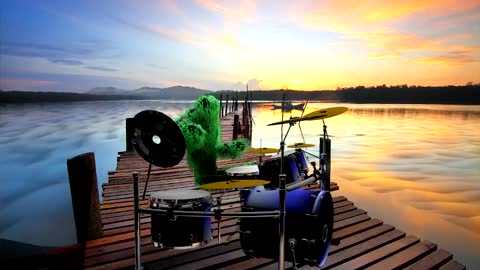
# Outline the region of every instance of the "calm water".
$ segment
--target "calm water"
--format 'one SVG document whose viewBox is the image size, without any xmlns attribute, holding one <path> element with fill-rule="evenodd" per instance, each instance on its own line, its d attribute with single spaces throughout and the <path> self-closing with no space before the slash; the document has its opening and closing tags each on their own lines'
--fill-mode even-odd
<svg viewBox="0 0 480 270">
<path fill-rule="evenodd" d="M 391 105 L 323 104 L 317 103 L 308 105 L 307 113 L 320 108 L 335 106 L 348 106 L 350 111 L 326 120 L 332 143 L 332 177 L 341 186 L 336 195 L 345 195 L 373 217 L 377 217 L 423 239 L 431 240 L 453 253 L 457 259 L 471 268 L 480 265 L 480 146 L 480 106 L 420 105 Z M 75 233 L 66 165 L 66 159 L 90 151 L 95 151 L 99 184 L 107 181 L 107 172 L 115 168 L 117 152 L 125 149 L 124 120 L 145 109 L 156 109 L 174 118 L 190 106 L 192 102 L 140 101 L 100 101 L 96 102 L 32 105 L 4 105 L 0 106 L 0 204 L 0 237 L 42 245 L 63 245 L 75 242 Z M 254 110 L 255 123 L 252 146 L 278 147 L 280 126 L 267 127 L 266 124 L 281 120 L 280 111 L 271 111 L 269 106 L 256 105 Z M 317 144 L 322 128 L 322 121 L 301 122 L 306 143 Z M 294 125 L 287 139 L 287 144 L 303 141 L 298 127 Z M 317 146 L 306 150 L 318 155 Z M 298 116 L 299 112 L 293 111 L 292 116 Z"/>
</svg>

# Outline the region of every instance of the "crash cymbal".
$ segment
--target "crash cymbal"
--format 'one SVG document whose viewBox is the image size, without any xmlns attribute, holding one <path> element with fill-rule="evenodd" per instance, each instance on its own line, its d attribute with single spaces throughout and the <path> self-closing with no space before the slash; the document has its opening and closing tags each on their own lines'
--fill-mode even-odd
<svg viewBox="0 0 480 270">
<path fill-rule="evenodd" d="M 182 132 L 176 123 L 166 115 L 160 112 L 152 110 L 145 110 L 135 115 L 134 120 L 134 133 L 132 137 L 132 142 L 135 149 L 142 158 L 156 166 L 163 167 L 170 167 L 179 163 L 183 158 L 186 147 L 184 137 Z"/>
<path fill-rule="evenodd" d="M 211 190 L 226 189 L 243 188 L 269 184 L 271 182 L 269 181 L 257 179 L 244 179 L 240 180 L 232 179 L 232 180 L 216 182 L 205 184 L 200 186 L 201 189 Z"/>
<path fill-rule="evenodd" d="M 302 117 L 292 117 L 289 119 L 282 121 L 268 124 L 268 126 L 283 124 L 290 123 L 297 123 L 295 122 L 314 120 L 323 119 L 335 116 L 340 114 L 348 110 L 348 108 L 346 107 L 331 107 L 333 108 L 328 108 L 315 111 L 306 115 Z"/>
<path fill-rule="evenodd" d="M 335 116 L 343 113 L 347 111 L 349 109 L 346 107 L 330 107 L 332 108 L 321 109 L 308 114 L 303 116 L 302 119 L 306 120 L 310 120 L 323 119 Z"/>
<path fill-rule="evenodd" d="M 270 153 L 277 153 L 278 151 L 278 149 L 274 148 L 249 148 L 247 151 L 251 153 L 265 153 L 263 154 Z"/>
<path fill-rule="evenodd" d="M 300 143 L 297 143 L 289 145 L 286 147 L 291 148 L 306 148 L 316 146 L 313 144 Z"/>
<path fill-rule="evenodd" d="M 293 123 L 297 122 L 302 121 L 302 118 L 300 117 L 290 117 L 292 118 L 283 121 L 271 123 L 266 126 L 280 125 L 279 124 Z"/>
</svg>

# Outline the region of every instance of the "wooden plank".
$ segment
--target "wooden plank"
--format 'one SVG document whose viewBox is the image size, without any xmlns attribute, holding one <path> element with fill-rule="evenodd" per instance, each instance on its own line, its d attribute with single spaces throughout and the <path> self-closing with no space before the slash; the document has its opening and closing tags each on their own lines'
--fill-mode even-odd
<svg viewBox="0 0 480 270">
<path fill-rule="evenodd" d="M 411 246 L 419 242 L 420 240 L 413 236 L 407 236 L 407 237 L 400 239 L 385 246 L 368 253 L 364 255 L 337 266 L 335 269 L 340 269 L 344 270 L 351 269 L 363 269 L 378 262 L 382 260 Z"/>
<path fill-rule="evenodd" d="M 449 262 L 443 266 L 438 269 L 440 270 L 465 270 L 466 268 L 465 266 L 454 260 Z"/>
<path fill-rule="evenodd" d="M 362 222 L 370 219 L 370 217 L 364 214 L 362 215 L 361 215 L 350 218 L 337 222 L 334 223 L 334 231 L 342 229 Z"/>
<path fill-rule="evenodd" d="M 366 241 L 370 239 L 378 236 L 385 233 L 393 230 L 394 228 L 393 226 L 386 224 L 385 224 L 372 228 L 366 231 L 361 232 L 340 240 L 340 244 L 336 246 L 330 246 L 329 254 L 335 254 L 335 253 L 350 247 Z M 334 233 L 333 237 L 335 238 L 336 234 Z M 345 228 L 348 229 L 350 228 Z"/>
<path fill-rule="evenodd" d="M 384 223 L 380 220 L 376 219 L 372 219 L 361 223 L 356 224 L 334 232 L 333 237 L 335 239 L 341 240 L 342 239 L 353 235 L 378 226 L 382 225 Z"/>
<path fill-rule="evenodd" d="M 329 269 L 346 262 L 354 258 L 362 255 L 375 249 L 385 245 L 392 242 L 405 236 L 404 232 L 397 230 L 393 230 L 364 242 L 359 244 L 343 250 L 328 257 L 327 261 L 322 267 L 322 269 Z"/>
<path fill-rule="evenodd" d="M 443 249 L 440 249 L 428 255 L 419 261 L 407 268 L 409 270 L 424 270 L 437 269 L 441 266 L 445 264 L 449 261 L 452 260 L 453 256 L 451 253 Z"/>
<path fill-rule="evenodd" d="M 376 269 L 380 270 L 387 269 L 399 269 L 404 268 L 413 263 L 432 252 L 437 248 L 437 245 L 427 240 L 426 240 L 390 257 L 366 269 Z"/>
</svg>

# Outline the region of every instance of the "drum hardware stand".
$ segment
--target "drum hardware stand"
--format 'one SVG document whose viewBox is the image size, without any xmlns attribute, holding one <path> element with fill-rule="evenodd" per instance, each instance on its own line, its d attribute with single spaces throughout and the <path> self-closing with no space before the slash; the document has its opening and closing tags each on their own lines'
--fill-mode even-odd
<svg viewBox="0 0 480 270">
<path fill-rule="evenodd" d="M 223 211 L 221 208 L 221 196 L 218 196 L 216 200 L 217 205 L 217 209 L 214 210 L 215 216 L 216 221 L 217 219 L 218 233 L 218 244 L 221 244 L 221 215 Z"/>
<path fill-rule="evenodd" d="M 152 161 L 150 161 L 149 164 L 147 175 L 147 176 L 145 184 L 142 198 L 143 200 L 145 199 L 148 183 L 150 177 L 152 165 Z"/>
<path fill-rule="evenodd" d="M 135 270 L 141 270 L 143 269 L 141 265 L 141 259 L 140 232 L 140 219 L 138 191 L 138 179 L 139 173 L 137 172 L 133 172 L 134 192 L 134 219 L 135 241 Z"/>
<path fill-rule="evenodd" d="M 286 197 L 286 175 L 284 172 L 283 163 L 285 147 L 285 140 L 291 127 L 293 126 L 293 123 L 290 123 L 288 130 L 284 138 L 283 133 L 283 125 L 281 125 L 281 139 L 280 146 L 281 156 L 280 163 L 279 186 L 279 211 L 280 209 L 279 218 L 279 261 L 278 270 L 284 270 L 285 266 L 285 252 L 284 248 L 285 238 L 285 227 L 286 205 L 285 201 Z M 282 105 L 282 122 L 284 118 L 285 93 L 283 94 Z"/>
</svg>

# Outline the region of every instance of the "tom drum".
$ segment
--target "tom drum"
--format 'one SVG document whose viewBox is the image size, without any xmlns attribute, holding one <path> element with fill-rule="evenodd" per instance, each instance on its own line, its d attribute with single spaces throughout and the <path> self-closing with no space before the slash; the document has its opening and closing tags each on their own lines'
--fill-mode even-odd
<svg viewBox="0 0 480 270">
<path fill-rule="evenodd" d="M 199 246 L 203 242 L 210 240 L 212 238 L 211 225 L 211 217 L 187 217 L 175 216 L 172 214 L 165 215 L 151 215 L 151 234 L 155 247 L 183 248 L 187 248 Z M 161 191 L 151 194 L 150 201 L 150 207 L 156 209 L 172 210 L 191 211 L 210 211 L 211 205 L 211 198 L 209 192 L 201 190 L 183 190 L 180 189 L 176 190 Z"/>
</svg>

